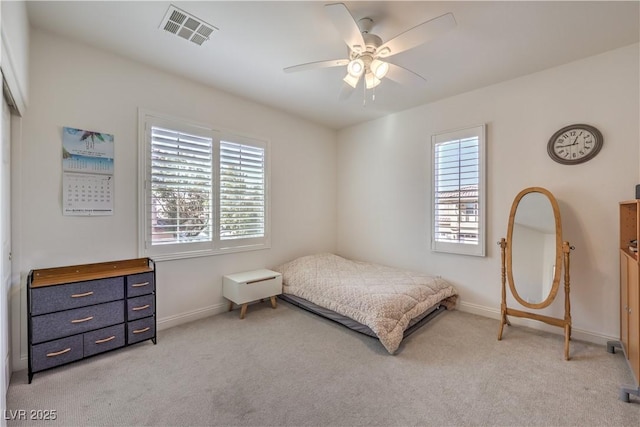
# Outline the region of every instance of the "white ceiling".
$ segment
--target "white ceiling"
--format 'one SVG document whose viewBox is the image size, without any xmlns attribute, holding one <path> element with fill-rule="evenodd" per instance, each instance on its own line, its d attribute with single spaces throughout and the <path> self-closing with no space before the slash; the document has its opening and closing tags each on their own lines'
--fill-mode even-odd
<svg viewBox="0 0 640 427">
<path fill-rule="evenodd" d="M 389 61 L 408 68 L 429 80 L 424 88 L 405 87 L 386 79 L 376 90 L 374 103 L 369 93 L 365 106 L 362 87 L 347 100 L 338 99 L 345 71 L 344 66 L 294 73 L 284 73 L 283 68 L 302 63 L 347 57 L 347 47 L 325 12 L 324 5 L 331 2 L 170 1 L 28 1 L 27 8 L 31 25 L 131 58 L 245 98 L 289 112 L 335 129 L 341 128 L 475 89 L 638 42 L 640 30 L 640 3 L 636 1 L 611 2 L 512 1 L 508 2 L 356 1 L 345 2 L 355 19 L 369 17 L 375 21 L 372 31 L 386 41 L 410 28 L 447 12 L 452 12 L 457 22 L 456 28 L 428 43 L 391 57 Z M 160 29 L 160 24 L 170 3 L 218 28 L 209 41 L 199 46 Z"/>
</svg>

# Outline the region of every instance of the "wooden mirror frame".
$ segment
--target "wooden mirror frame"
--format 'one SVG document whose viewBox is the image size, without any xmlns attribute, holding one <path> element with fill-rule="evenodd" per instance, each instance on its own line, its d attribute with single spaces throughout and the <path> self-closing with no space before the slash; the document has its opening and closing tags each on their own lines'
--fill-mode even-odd
<svg viewBox="0 0 640 427">
<path fill-rule="evenodd" d="M 506 316 L 512 316 L 526 318 L 541 321 L 548 324 L 564 328 L 564 360 L 569 360 L 569 343 L 571 335 L 570 296 L 570 251 L 574 248 L 567 242 L 562 240 L 562 229 L 558 203 L 552 193 L 541 187 L 530 187 L 521 191 L 515 198 L 510 211 L 507 239 L 503 238 L 498 242 L 501 248 L 501 274 L 502 294 L 500 328 L 499 326 L 498 340 L 502 339 L 504 325 L 512 325 Z M 512 252 L 511 248 L 513 235 L 513 226 L 517 208 L 522 198 L 526 195 L 535 192 L 545 194 L 550 201 L 553 209 L 556 226 L 556 269 L 552 287 L 546 299 L 539 303 L 529 303 L 523 300 L 517 292 L 513 278 L 512 265 Z M 552 303 L 557 295 L 562 270 L 564 273 L 565 313 L 563 319 L 556 318 L 535 313 L 515 309 L 507 307 L 506 294 L 506 283 L 508 278 L 510 290 L 515 299 L 526 308 L 533 309 L 538 309 L 546 307 Z"/>
<path fill-rule="evenodd" d="M 531 303 L 523 299 L 517 291 L 515 282 L 513 277 L 512 264 L 513 259 L 512 244 L 507 244 L 506 251 L 506 272 L 510 290 L 515 299 L 523 306 L 532 309 L 540 309 L 549 306 L 554 300 L 558 292 L 562 269 L 562 227 L 559 208 L 558 204 L 554 196 L 546 189 L 539 187 L 531 187 L 523 190 L 518 194 L 514 200 L 510 211 L 507 235 L 507 242 L 513 242 L 513 232 L 517 210 L 521 201 L 526 195 L 534 193 L 542 194 L 546 196 L 550 203 L 553 213 L 555 225 L 555 253 L 554 262 L 557 267 L 555 270 L 552 285 L 550 291 L 545 300 L 538 303 Z"/>
</svg>

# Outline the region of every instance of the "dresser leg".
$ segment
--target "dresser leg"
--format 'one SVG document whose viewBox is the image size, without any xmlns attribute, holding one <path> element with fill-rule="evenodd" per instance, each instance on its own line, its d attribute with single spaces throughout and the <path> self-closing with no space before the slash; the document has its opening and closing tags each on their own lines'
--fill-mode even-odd
<svg viewBox="0 0 640 427">
<path fill-rule="evenodd" d="M 270 299 L 272 308 L 275 309 L 277 307 L 277 303 L 276 298 L 275 296 L 271 296 Z"/>
<path fill-rule="evenodd" d="M 242 304 L 240 315 L 240 319 L 244 319 L 246 314 L 248 304 L 246 303 L 244 304 Z"/>
</svg>

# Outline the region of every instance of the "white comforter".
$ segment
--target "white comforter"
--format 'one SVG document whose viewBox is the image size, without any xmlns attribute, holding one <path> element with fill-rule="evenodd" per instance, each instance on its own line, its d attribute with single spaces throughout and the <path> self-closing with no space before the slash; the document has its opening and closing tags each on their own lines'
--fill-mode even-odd
<svg viewBox="0 0 640 427">
<path fill-rule="evenodd" d="M 331 254 L 320 254 L 298 258 L 273 269 L 283 274 L 283 293 L 294 295 L 353 319 L 369 327 L 377 336 L 389 353 L 394 353 L 402 341 L 404 332 L 411 320 L 441 301 L 449 308 L 454 308 L 457 294 L 453 286 L 441 278 L 422 273 L 403 270 L 370 263 L 353 261 Z"/>
</svg>

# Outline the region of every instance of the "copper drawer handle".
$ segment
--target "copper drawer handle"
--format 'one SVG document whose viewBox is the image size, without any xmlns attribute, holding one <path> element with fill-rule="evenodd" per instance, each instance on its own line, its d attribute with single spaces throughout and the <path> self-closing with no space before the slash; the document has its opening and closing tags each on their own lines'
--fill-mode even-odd
<svg viewBox="0 0 640 427">
<path fill-rule="evenodd" d="M 112 336 L 110 337 L 98 340 L 95 341 L 95 344 L 99 344 L 111 341 L 116 338 L 116 336 Z"/>
<path fill-rule="evenodd" d="M 138 307 L 134 307 L 133 306 L 132 311 L 138 311 L 146 309 L 150 307 L 149 303 L 148 305 L 147 303 L 146 305 Z"/>
<path fill-rule="evenodd" d="M 151 327 L 147 327 L 139 330 L 133 330 L 132 332 L 133 334 L 137 334 L 145 332 L 151 329 L 149 328 Z"/>
<path fill-rule="evenodd" d="M 141 283 L 133 284 L 130 286 L 134 288 L 138 287 L 141 287 L 149 285 L 150 282 L 143 282 Z"/>
<path fill-rule="evenodd" d="M 88 292 L 79 294 L 73 294 L 72 293 L 71 298 L 77 298 L 89 296 L 94 294 L 93 290 Z"/>
<path fill-rule="evenodd" d="M 61 355 L 70 351 L 71 351 L 71 348 L 66 348 L 66 349 L 56 352 L 54 352 L 46 354 L 47 357 L 53 357 Z"/>
<path fill-rule="evenodd" d="M 93 319 L 94 317 L 92 316 L 87 317 L 82 319 L 77 319 L 71 320 L 71 323 L 82 323 Z"/>
</svg>

